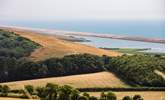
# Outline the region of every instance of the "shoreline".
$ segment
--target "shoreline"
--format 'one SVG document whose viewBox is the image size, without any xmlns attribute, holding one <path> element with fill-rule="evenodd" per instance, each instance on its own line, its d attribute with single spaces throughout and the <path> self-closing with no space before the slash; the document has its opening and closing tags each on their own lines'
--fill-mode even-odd
<svg viewBox="0 0 165 100">
<path fill-rule="evenodd" d="M 98 33 L 84 32 L 77 32 L 71 31 L 57 30 L 51 29 L 35 28 L 24 27 L 12 26 L 0 26 L 0 28 L 10 29 L 25 30 L 23 31 L 35 32 L 37 33 L 57 36 L 57 37 L 62 39 L 69 40 L 77 42 L 90 42 L 90 40 L 86 40 L 85 38 L 79 38 L 74 36 L 90 37 L 104 38 L 113 39 L 123 40 L 134 41 L 144 42 L 153 43 L 165 44 L 165 39 L 152 38 L 138 37 L 129 36 L 125 36 L 110 34 L 102 34 Z"/>
</svg>

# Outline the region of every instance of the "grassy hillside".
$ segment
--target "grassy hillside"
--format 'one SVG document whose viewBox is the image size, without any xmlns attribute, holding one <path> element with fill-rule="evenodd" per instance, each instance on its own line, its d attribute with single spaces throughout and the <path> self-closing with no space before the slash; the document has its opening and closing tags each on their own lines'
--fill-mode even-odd
<svg viewBox="0 0 165 100">
<path fill-rule="evenodd" d="M 66 55 L 84 53 L 88 53 L 90 54 L 102 56 L 103 55 L 114 56 L 118 56 L 122 54 L 117 52 L 105 50 L 89 46 L 81 44 L 68 41 L 58 39 L 54 36 L 48 35 L 39 34 L 32 32 L 25 31 L 16 29 L 10 29 L 10 30 L 15 32 L 15 33 L 20 35 L 21 36 L 29 39 L 43 46 L 44 47 L 39 48 L 39 49 L 32 53 L 30 57 L 31 59 L 36 61 L 43 60 L 54 57 L 62 57 Z"/>
<path fill-rule="evenodd" d="M 40 45 L 26 38 L 24 38 L 18 35 L 13 32 L 6 31 L 2 30 L 0 30 L 0 57 L 12 57 L 19 58 L 21 57 L 30 55 L 31 52 L 35 50 L 34 49 L 40 48 L 39 47 Z"/>
</svg>

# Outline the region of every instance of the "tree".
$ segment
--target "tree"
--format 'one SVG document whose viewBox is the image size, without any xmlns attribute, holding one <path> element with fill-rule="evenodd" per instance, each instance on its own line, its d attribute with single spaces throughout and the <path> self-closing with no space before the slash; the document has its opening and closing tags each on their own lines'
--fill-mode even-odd
<svg viewBox="0 0 165 100">
<path fill-rule="evenodd" d="M 84 96 L 81 96 L 77 99 L 80 100 L 89 100 L 88 97 Z"/>
<path fill-rule="evenodd" d="M 3 96 L 7 96 L 10 90 L 10 89 L 7 85 L 3 85 L 5 86 L 2 86 L 2 94 Z"/>
<path fill-rule="evenodd" d="M 79 96 L 80 92 L 77 90 L 73 90 L 70 97 L 71 97 L 71 100 L 78 100 L 78 99 L 80 95 Z"/>
<path fill-rule="evenodd" d="M 47 99 L 50 100 L 56 100 L 57 98 L 58 87 L 60 87 L 58 85 L 50 83 L 48 83 L 45 88 L 46 88 L 45 92 L 47 93 L 46 96 L 47 94 Z"/>
<path fill-rule="evenodd" d="M 43 87 L 38 87 L 36 88 L 37 94 L 40 98 L 45 98 L 46 96 L 45 88 Z"/>
<path fill-rule="evenodd" d="M 25 88 L 30 94 L 33 94 L 34 91 L 34 87 L 31 85 L 26 85 Z"/>
<path fill-rule="evenodd" d="M 96 97 L 92 96 L 88 98 L 90 99 L 88 100 L 98 100 Z"/>
<path fill-rule="evenodd" d="M 106 99 L 106 95 L 103 91 L 100 96 L 101 99 Z"/>
<path fill-rule="evenodd" d="M 125 96 L 125 98 L 124 96 L 122 100 L 131 100 L 133 99 L 129 96 Z"/>
<path fill-rule="evenodd" d="M 72 92 L 73 88 L 67 85 L 63 85 L 65 86 L 61 86 L 59 89 L 59 96 L 58 100 L 70 100 L 70 95 Z"/>
<path fill-rule="evenodd" d="M 0 85 L 0 92 L 2 92 L 2 85 Z"/>
<path fill-rule="evenodd" d="M 106 96 L 107 100 L 117 100 L 117 99 L 116 95 L 112 92 L 108 92 Z"/>
<path fill-rule="evenodd" d="M 84 96 L 88 97 L 89 99 L 90 95 L 88 93 L 84 92 L 83 95 Z"/>
<path fill-rule="evenodd" d="M 133 100 L 143 100 L 143 98 L 139 95 L 135 95 L 133 98 Z"/>
</svg>

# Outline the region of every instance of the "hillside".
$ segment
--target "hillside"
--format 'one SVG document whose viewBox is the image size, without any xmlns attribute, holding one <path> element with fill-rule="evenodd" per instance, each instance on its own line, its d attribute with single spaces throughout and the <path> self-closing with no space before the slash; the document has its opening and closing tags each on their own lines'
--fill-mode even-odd
<svg viewBox="0 0 165 100">
<path fill-rule="evenodd" d="M 29 39 L 41 45 L 42 45 L 42 47 L 36 50 L 31 54 L 30 58 L 33 60 L 37 61 L 47 59 L 53 57 L 64 57 L 62 56 L 72 54 L 87 53 L 101 56 L 104 55 L 113 56 L 117 56 L 121 55 L 120 53 L 112 51 L 109 51 L 93 47 L 77 43 L 76 43 L 69 41 L 62 40 L 58 39 L 54 36 L 49 35 L 45 35 L 28 31 L 26 31 L 19 29 L 8 29 L 11 31 L 15 32 L 15 33 L 20 35 L 21 36 Z"/>
<path fill-rule="evenodd" d="M 35 87 L 40 86 L 44 86 L 48 83 L 52 83 L 62 85 L 67 85 L 65 84 L 72 86 L 76 88 L 83 88 L 100 87 L 125 87 L 129 86 L 124 83 L 118 78 L 113 74 L 108 72 L 99 72 L 97 73 L 88 74 L 76 75 L 60 77 L 49 78 L 39 79 L 23 81 L 19 81 L 13 82 L 3 83 L 5 84 L 12 88 L 13 89 L 18 89 L 22 88 L 23 85 L 33 85 Z"/>
<path fill-rule="evenodd" d="M 26 56 L 29 56 L 31 52 L 32 52 L 36 49 L 40 47 L 40 45 L 26 38 L 22 37 L 21 36 L 16 34 L 13 32 L 6 31 L 4 30 L 0 30 L 0 57 L 11 57 L 11 58 L 13 57 L 18 58 Z"/>
</svg>

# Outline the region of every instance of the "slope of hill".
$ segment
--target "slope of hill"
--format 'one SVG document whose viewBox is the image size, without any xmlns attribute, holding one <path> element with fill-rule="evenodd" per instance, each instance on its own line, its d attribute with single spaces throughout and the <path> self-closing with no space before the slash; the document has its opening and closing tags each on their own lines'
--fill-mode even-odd
<svg viewBox="0 0 165 100">
<path fill-rule="evenodd" d="M 0 30 L 0 57 L 11 57 L 11 58 L 13 57 L 18 58 L 30 55 L 30 53 L 34 51 L 34 49 L 36 49 L 40 47 L 40 45 L 26 38 L 24 38 L 18 35 L 13 32 L 6 31 L 4 30 Z"/>
<path fill-rule="evenodd" d="M 2 83 L 2 84 L 6 84 L 7 85 L 13 89 L 19 89 L 24 85 L 33 85 L 35 87 L 39 86 L 43 86 L 47 84 L 48 83 L 52 83 L 62 85 L 68 85 L 72 86 L 76 88 L 86 88 L 99 87 L 103 88 L 104 87 L 125 87 L 129 86 L 124 83 L 118 78 L 113 74 L 109 72 L 99 72 L 97 73 L 88 74 L 76 75 L 60 77 L 49 78 L 39 79 L 23 81 L 10 82 L 6 83 Z"/>
<path fill-rule="evenodd" d="M 109 51 L 93 47 L 77 43 L 76 43 L 69 41 L 62 40 L 58 39 L 54 36 L 50 35 L 45 35 L 28 31 L 23 30 L 19 29 L 16 29 L 12 28 L 14 29 L 9 29 L 10 31 L 14 31 L 15 33 L 20 35 L 21 36 L 29 39 L 43 46 L 43 47 L 40 48 L 36 50 L 31 54 L 30 58 L 33 60 L 37 61 L 42 60 L 53 57 L 63 57 L 65 55 L 74 54 L 83 53 L 87 53 L 101 56 L 104 55 L 113 56 L 117 56 L 121 55 L 120 53 L 112 51 Z"/>
</svg>

